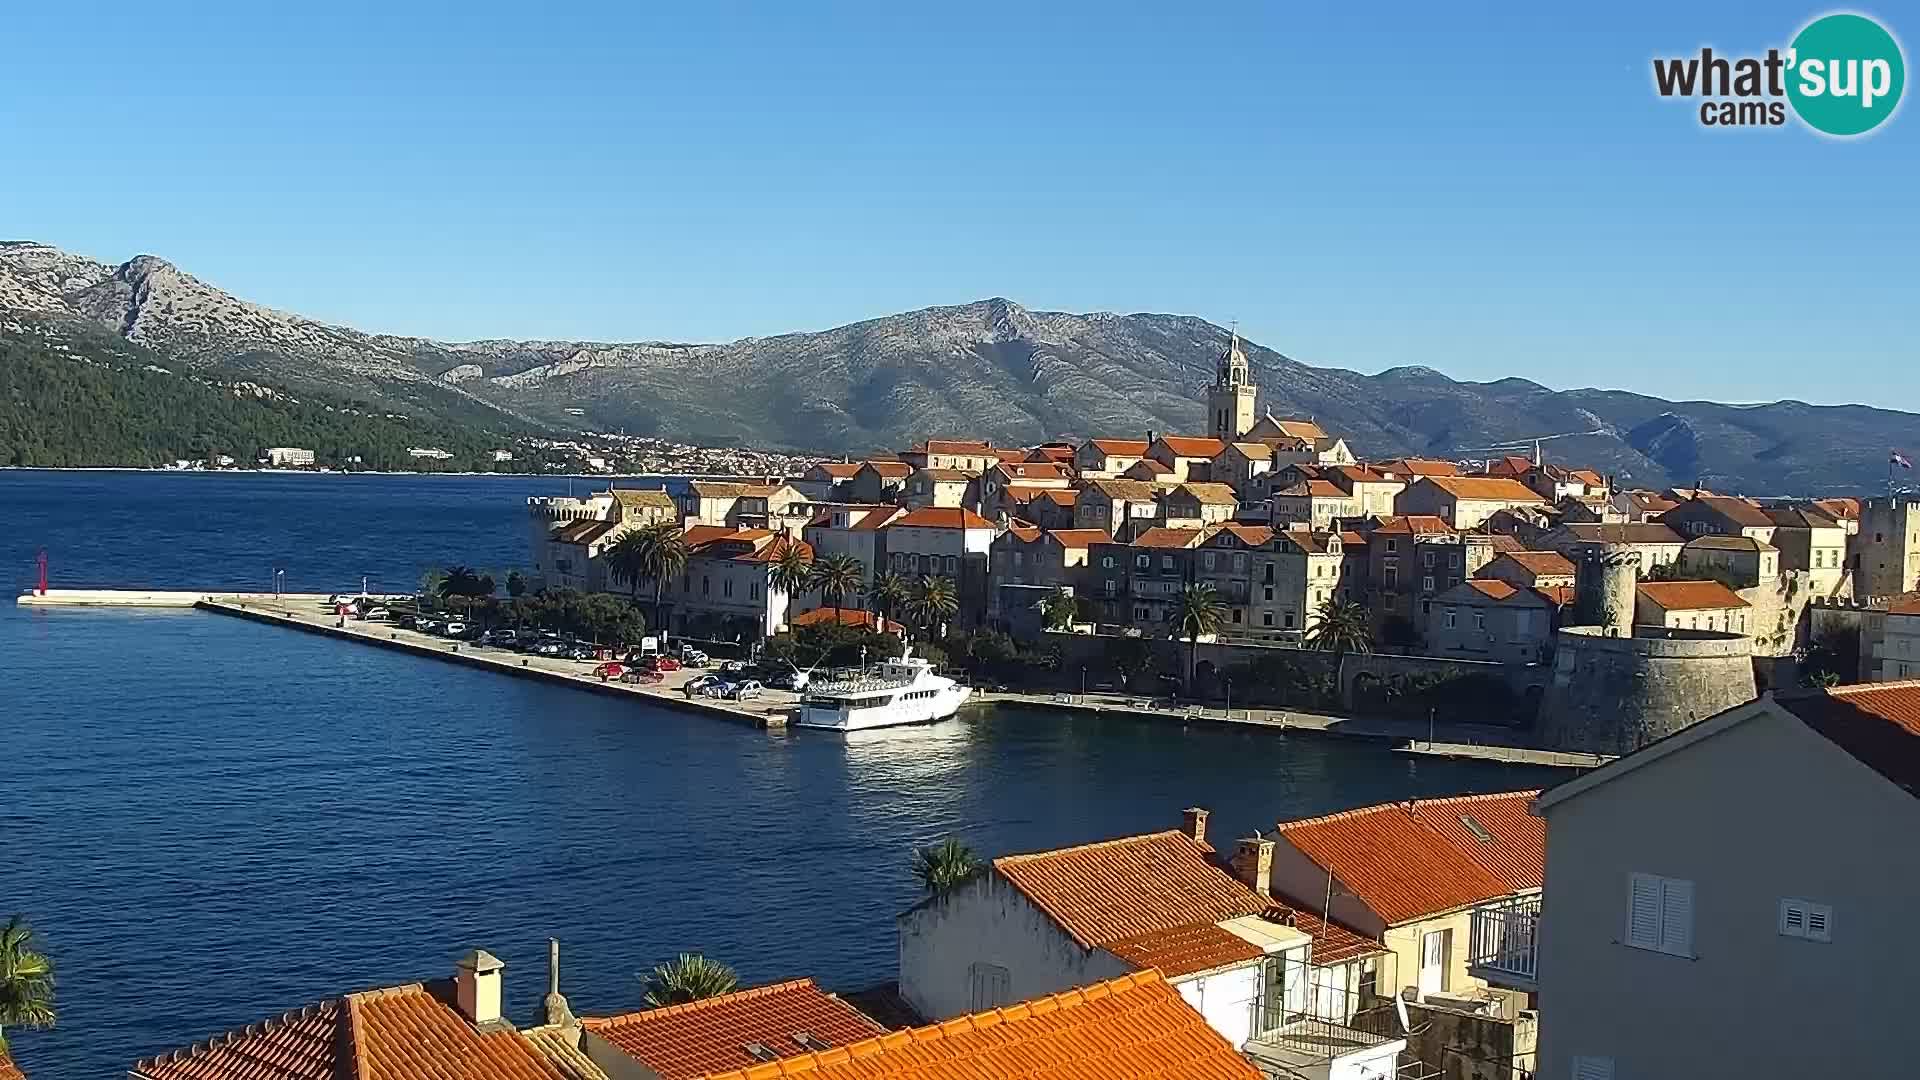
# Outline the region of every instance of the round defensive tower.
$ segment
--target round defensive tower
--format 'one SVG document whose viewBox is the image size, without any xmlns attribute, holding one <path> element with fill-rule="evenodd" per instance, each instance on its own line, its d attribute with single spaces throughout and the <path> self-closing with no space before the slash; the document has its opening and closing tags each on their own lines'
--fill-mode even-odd
<svg viewBox="0 0 1920 1080">
<path fill-rule="evenodd" d="M 1579 625 L 1598 627 L 1602 636 L 1631 637 L 1633 630 L 1640 558 L 1639 554 L 1632 546 L 1611 544 L 1587 551 L 1577 569 L 1576 586 L 1577 621 Z"/>
<path fill-rule="evenodd" d="M 1630 628 L 1627 637 L 1608 633 L 1613 627 L 1566 627 L 1557 633 L 1554 669 L 1541 704 L 1539 724 L 1543 745 L 1558 749 L 1620 756 L 1757 696 L 1750 638 L 1736 634 L 1649 626 Z"/>
</svg>

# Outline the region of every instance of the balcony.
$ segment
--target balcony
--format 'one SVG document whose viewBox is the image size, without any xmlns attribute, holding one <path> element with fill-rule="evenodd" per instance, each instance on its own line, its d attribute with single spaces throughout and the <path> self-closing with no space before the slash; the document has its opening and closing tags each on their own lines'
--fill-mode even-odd
<svg viewBox="0 0 1920 1080">
<path fill-rule="evenodd" d="M 1538 990 L 1537 973 L 1538 929 L 1541 910 L 1541 897 L 1534 895 L 1501 901 L 1476 908 L 1471 914 L 1468 973 L 1494 986 L 1523 991 Z"/>
</svg>

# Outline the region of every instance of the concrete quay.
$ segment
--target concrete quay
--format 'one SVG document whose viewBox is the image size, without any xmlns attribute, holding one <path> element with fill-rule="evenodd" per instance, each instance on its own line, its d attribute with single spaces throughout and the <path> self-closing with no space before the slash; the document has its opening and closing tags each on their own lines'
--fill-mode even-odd
<svg viewBox="0 0 1920 1080">
<path fill-rule="evenodd" d="M 193 591 L 137 590 L 52 589 L 43 594 L 32 590 L 16 597 L 17 606 L 50 607 L 132 607 L 155 608 L 190 608 L 209 598 L 210 593 Z M 325 598 L 321 593 L 307 597 L 316 602 Z M 271 599 L 274 594 L 259 594 Z M 293 599 L 295 594 L 288 594 L 286 598 Z"/>
</svg>

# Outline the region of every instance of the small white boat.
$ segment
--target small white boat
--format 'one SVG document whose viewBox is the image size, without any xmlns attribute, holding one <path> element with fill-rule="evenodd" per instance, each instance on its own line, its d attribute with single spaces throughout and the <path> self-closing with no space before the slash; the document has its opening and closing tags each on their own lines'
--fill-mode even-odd
<svg viewBox="0 0 1920 1080">
<path fill-rule="evenodd" d="M 900 659 L 883 663 L 876 669 L 854 677 L 814 682 L 806 689 L 792 722 L 797 726 L 842 731 L 853 731 L 930 722 L 951 717 L 971 694 L 971 688 L 958 685 L 953 679 L 934 674 L 928 661 L 913 656 L 909 647 Z"/>
</svg>

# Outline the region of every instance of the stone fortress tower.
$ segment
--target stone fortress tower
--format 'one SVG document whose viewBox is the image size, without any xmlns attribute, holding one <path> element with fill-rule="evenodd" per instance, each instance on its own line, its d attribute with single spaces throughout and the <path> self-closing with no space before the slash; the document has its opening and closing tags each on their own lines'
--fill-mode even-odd
<svg viewBox="0 0 1920 1080">
<path fill-rule="evenodd" d="M 1210 431 L 1213 437 L 1230 442 L 1246 434 L 1256 422 L 1255 406 L 1258 388 L 1251 382 L 1249 365 L 1238 338 L 1236 329 L 1232 333 L 1228 349 L 1220 359 L 1215 381 L 1208 391 Z"/>
<path fill-rule="evenodd" d="M 1631 547 L 1610 544 L 1589 553 L 1577 567 L 1574 625 L 1563 627 L 1556 635 L 1553 671 L 1537 718 L 1543 744 L 1552 749 L 1622 755 L 1756 696 L 1751 639 L 1737 634 L 1634 624 L 1640 559 Z"/>
</svg>

